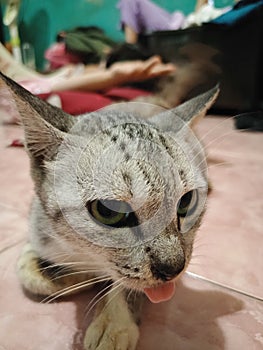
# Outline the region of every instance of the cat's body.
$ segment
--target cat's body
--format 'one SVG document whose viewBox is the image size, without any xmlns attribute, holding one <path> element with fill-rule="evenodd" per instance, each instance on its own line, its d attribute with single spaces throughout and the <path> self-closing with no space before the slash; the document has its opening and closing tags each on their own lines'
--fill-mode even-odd
<svg viewBox="0 0 263 350">
<path fill-rule="evenodd" d="M 137 323 L 140 301 L 145 293 L 154 303 L 170 299 L 174 293 L 175 279 L 187 266 L 190 260 L 195 233 L 205 209 L 207 187 L 206 166 L 202 148 L 188 126 L 197 118 L 203 116 L 217 95 L 217 88 L 188 102 L 174 110 L 158 113 L 146 120 L 142 109 L 150 107 L 142 104 L 112 106 L 101 111 L 74 118 L 46 104 L 30 94 L 2 75 L 1 85 L 9 89 L 17 105 L 25 131 L 27 149 L 31 160 L 31 169 L 36 195 L 32 205 L 30 224 L 30 239 L 18 263 L 18 272 L 23 285 L 29 291 L 42 295 L 60 296 L 70 292 L 75 292 L 101 281 L 110 281 L 105 291 L 107 295 L 98 302 L 96 317 L 88 329 L 85 339 L 85 349 L 118 349 L 122 350 L 135 349 L 139 334 Z"/>
</svg>

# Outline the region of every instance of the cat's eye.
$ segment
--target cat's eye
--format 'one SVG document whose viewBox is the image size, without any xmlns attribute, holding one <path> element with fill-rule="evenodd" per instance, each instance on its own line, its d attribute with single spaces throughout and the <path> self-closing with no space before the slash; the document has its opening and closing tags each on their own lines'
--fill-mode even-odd
<svg viewBox="0 0 263 350">
<path fill-rule="evenodd" d="M 194 213 L 195 209 L 197 208 L 198 202 L 198 192 L 197 190 L 193 190 L 184 194 L 181 198 L 179 202 L 177 207 L 177 211 L 178 217 L 184 218 L 187 216 L 189 216 Z"/>
<path fill-rule="evenodd" d="M 112 200 L 93 200 L 95 201 L 88 202 L 86 206 L 88 210 L 91 215 L 97 222 L 107 226 L 114 227 L 121 227 L 130 226 L 128 227 L 136 226 L 138 223 L 137 219 L 130 206 L 128 203 L 122 201 Z"/>
</svg>

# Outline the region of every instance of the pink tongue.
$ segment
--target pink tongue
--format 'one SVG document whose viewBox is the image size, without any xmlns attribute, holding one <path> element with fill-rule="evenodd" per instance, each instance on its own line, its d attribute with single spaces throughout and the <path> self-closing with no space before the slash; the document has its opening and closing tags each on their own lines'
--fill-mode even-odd
<svg viewBox="0 0 263 350">
<path fill-rule="evenodd" d="M 151 302 L 156 303 L 162 302 L 171 299 L 174 294 L 175 290 L 175 283 L 173 282 L 168 282 L 160 286 L 151 288 L 145 288 L 144 291 L 147 296 Z"/>
</svg>

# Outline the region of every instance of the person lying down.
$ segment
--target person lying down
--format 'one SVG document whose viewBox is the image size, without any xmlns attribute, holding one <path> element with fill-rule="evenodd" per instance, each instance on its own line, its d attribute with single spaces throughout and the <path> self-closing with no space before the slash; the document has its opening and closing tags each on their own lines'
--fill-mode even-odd
<svg viewBox="0 0 263 350">
<path fill-rule="evenodd" d="M 119 62 L 114 63 L 111 67 L 107 68 L 98 65 L 84 66 L 80 70 L 78 66 L 71 65 L 64 67 L 55 72 L 48 75 L 38 73 L 32 70 L 20 63 L 16 62 L 12 55 L 11 55 L 0 42 L 0 68 L 1 72 L 8 76 L 31 92 L 35 94 L 69 90 L 88 91 L 102 91 L 114 87 L 129 83 L 142 81 L 166 75 L 175 71 L 176 67 L 171 63 L 164 64 L 159 56 L 153 56 L 144 61 L 140 60 Z"/>
</svg>

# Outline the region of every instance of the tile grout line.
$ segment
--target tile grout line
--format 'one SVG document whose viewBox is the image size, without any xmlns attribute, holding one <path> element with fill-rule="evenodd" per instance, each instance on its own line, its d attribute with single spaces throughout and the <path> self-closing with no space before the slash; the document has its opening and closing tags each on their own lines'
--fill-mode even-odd
<svg viewBox="0 0 263 350">
<path fill-rule="evenodd" d="M 224 284 L 216 282 L 216 281 L 210 279 L 194 273 L 187 271 L 186 270 L 185 274 L 196 279 L 211 283 L 212 284 L 219 287 L 229 290 L 229 291 L 237 293 L 250 298 L 254 300 L 261 301 L 262 303 L 263 299 L 263 298 L 249 293 L 247 293 L 239 289 L 234 288 Z"/>
</svg>

